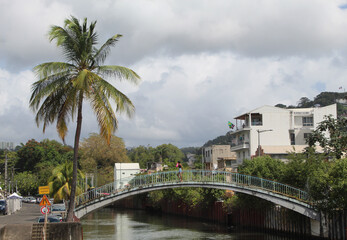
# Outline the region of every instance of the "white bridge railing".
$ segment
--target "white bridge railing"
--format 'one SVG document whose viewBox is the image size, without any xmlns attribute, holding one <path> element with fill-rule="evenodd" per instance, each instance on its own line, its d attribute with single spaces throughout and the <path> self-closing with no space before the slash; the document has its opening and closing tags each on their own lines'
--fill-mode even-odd
<svg viewBox="0 0 347 240">
<path fill-rule="evenodd" d="M 238 186 L 249 189 L 260 189 L 289 197 L 298 200 L 302 202 L 309 203 L 309 196 L 307 192 L 294 187 L 269 180 L 237 173 L 233 172 L 212 171 L 206 170 L 185 170 L 182 175 L 182 181 L 181 183 L 177 175 L 178 171 L 159 172 L 150 174 L 140 175 L 134 177 L 121 179 L 117 181 L 107 184 L 84 193 L 76 197 L 76 207 L 89 203 L 91 201 L 102 198 L 107 198 L 130 190 L 134 190 L 152 186 L 171 185 L 178 185 L 182 184 L 183 188 L 185 183 L 212 183 L 218 185 L 229 186 Z"/>
</svg>

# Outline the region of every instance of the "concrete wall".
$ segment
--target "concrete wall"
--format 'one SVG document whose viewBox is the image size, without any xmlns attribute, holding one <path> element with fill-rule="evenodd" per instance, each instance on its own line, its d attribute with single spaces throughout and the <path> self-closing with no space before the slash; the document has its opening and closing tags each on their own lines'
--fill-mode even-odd
<svg viewBox="0 0 347 240">
<path fill-rule="evenodd" d="M 0 227 L 0 240 L 17 240 L 19 239 L 24 240 L 36 240 L 42 239 L 42 230 L 43 224 L 12 224 L 8 225 Z M 72 223 L 48 223 L 47 226 L 48 227 L 47 240 L 60 240 L 65 239 L 82 240 L 83 238 L 82 227 L 80 223 L 74 222 Z"/>
</svg>

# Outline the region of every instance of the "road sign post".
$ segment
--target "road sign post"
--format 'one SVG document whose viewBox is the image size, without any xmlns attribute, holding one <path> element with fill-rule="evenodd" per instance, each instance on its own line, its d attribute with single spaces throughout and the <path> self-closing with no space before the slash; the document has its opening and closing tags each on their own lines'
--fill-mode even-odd
<svg viewBox="0 0 347 240">
<path fill-rule="evenodd" d="M 40 206 L 45 206 L 41 208 L 41 212 L 42 214 L 44 207 L 45 209 L 46 210 L 44 214 L 45 214 L 45 219 L 43 231 L 44 231 L 43 236 L 44 234 L 44 239 L 46 239 L 46 231 L 47 221 L 47 217 L 49 210 L 47 207 L 47 206 L 51 206 L 51 204 L 48 199 L 46 195 L 43 195 L 41 202 L 40 201 Z M 47 191 L 47 189 L 44 188 L 42 191 L 42 192 Z M 48 193 L 49 193 L 49 187 L 48 189 Z"/>
</svg>

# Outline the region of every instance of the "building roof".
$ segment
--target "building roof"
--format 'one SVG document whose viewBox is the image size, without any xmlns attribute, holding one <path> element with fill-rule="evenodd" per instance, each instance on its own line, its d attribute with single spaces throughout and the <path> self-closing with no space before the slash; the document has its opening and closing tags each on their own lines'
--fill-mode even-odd
<svg viewBox="0 0 347 240">
<path fill-rule="evenodd" d="M 237 119 L 244 120 L 246 116 L 248 116 L 250 114 L 254 114 L 263 112 L 264 109 L 270 109 L 268 108 L 278 111 L 288 111 L 288 109 L 285 109 L 281 108 L 268 105 L 264 105 L 260 107 L 259 107 L 248 112 L 234 118 L 235 119 Z"/>
<path fill-rule="evenodd" d="M 115 163 L 115 169 L 130 170 L 136 170 L 140 169 L 139 163 Z"/>
<path fill-rule="evenodd" d="M 265 146 L 261 146 L 264 151 L 265 154 L 281 154 L 296 153 L 300 153 L 304 152 L 305 148 L 309 146 L 307 145 L 291 145 L 281 146 L 267 145 L 263 145 Z M 323 152 L 323 150 L 320 146 L 316 146 L 316 151 L 319 152 Z"/>
<path fill-rule="evenodd" d="M 337 104 L 333 104 L 322 107 L 318 107 L 304 108 L 281 108 L 268 105 L 264 105 L 248 112 L 238 116 L 233 119 L 245 120 L 245 117 L 249 115 L 250 114 L 262 113 L 267 109 L 271 109 L 275 111 L 285 111 L 306 112 L 310 112 L 317 108 L 324 109 L 322 108 L 327 108 L 335 105 Z"/>
</svg>

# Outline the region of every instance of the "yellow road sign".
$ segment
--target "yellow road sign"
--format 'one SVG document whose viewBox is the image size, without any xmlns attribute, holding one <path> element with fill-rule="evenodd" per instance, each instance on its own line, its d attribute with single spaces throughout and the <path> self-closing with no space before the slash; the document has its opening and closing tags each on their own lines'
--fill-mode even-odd
<svg viewBox="0 0 347 240">
<path fill-rule="evenodd" d="M 49 194 L 49 186 L 40 186 L 39 189 L 39 194 Z"/>
<path fill-rule="evenodd" d="M 40 206 L 47 206 L 45 205 L 50 206 L 51 204 L 48 199 L 46 195 L 44 195 L 40 203 Z"/>
</svg>

